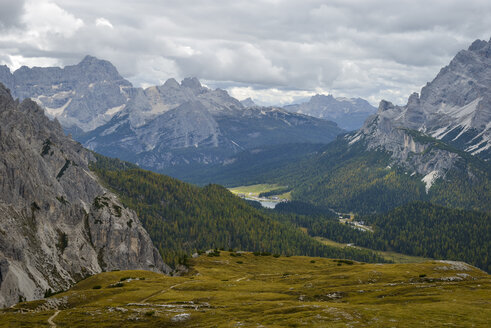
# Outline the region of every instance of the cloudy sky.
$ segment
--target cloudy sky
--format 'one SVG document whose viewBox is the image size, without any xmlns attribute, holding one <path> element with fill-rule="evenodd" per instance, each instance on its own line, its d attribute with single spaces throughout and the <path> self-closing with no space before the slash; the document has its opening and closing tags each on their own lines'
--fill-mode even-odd
<svg viewBox="0 0 491 328">
<path fill-rule="evenodd" d="M 62 66 L 76 64 L 87 54 L 111 61 L 125 78 L 137 86 L 161 84 L 170 77 L 180 79 L 187 76 L 196 76 L 208 86 L 225 88 L 239 100 L 250 96 L 260 104 L 284 104 L 318 93 L 330 93 L 336 96 L 363 97 L 375 105 L 382 99 L 404 104 L 410 92 L 417 91 L 439 71 L 460 49 L 467 48 L 472 41 L 478 38 L 488 40 L 491 36 L 491 1 L 487 0 L 372 0 L 340 0 L 328 1 L 304 0 L 134 0 L 0 0 L 0 63 L 15 69 L 21 66 Z"/>
</svg>

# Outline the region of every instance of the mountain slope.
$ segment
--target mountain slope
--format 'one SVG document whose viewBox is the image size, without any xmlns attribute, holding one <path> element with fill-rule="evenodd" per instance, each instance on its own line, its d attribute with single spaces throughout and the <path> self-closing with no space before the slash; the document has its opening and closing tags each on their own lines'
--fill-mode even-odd
<svg viewBox="0 0 491 328">
<path fill-rule="evenodd" d="M 155 243 L 159 248 L 166 262 L 176 264 L 196 251 L 214 248 L 235 249 L 291 255 L 311 255 L 328 257 L 347 258 L 366 261 L 384 261 L 371 252 L 352 249 L 342 249 L 325 246 L 309 237 L 285 219 L 280 217 L 273 212 L 268 212 L 251 207 L 248 203 L 237 197 L 221 186 L 211 185 L 202 188 L 191 185 L 166 176 L 135 168 L 121 169 L 120 161 L 105 158 L 97 154 L 98 160 L 91 167 L 105 183 L 120 196 L 125 205 L 135 210 Z"/>
<path fill-rule="evenodd" d="M 65 289 L 86 276 L 106 270 L 123 269 L 145 269 L 159 271 L 169 271 L 133 211 L 124 208 L 115 195 L 104 189 L 89 171 L 88 163 L 95 158 L 79 144 L 65 136 L 59 123 L 48 120 L 40 107 L 30 100 L 19 103 L 14 101 L 8 91 L 0 83 L 0 306 L 9 306 L 21 300 L 32 300 L 42 297 L 47 290 L 56 291 Z"/>
<path fill-rule="evenodd" d="M 491 273 L 491 260 L 487 254 L 491 246 L 491 214 L 480 212 L 447 208 L 426 202 L 417 201 L 396 208 L 385 213 L 357 216 L 355 218 L 355 222 L 363 222 L 363 225 L 370 227 L 373 232 L 361 231 L 319 215 L 315 217 L 298 216 L 291 218 L 295 224 L 304 228 L 310 236 L 327 238 L 338 243 L 355 245 L 381 251 L 393 251 L 409 255 L 444 260 L 458 260 L 474 265 L 486 271 Z M 282 203 L 276 206 L 280 210 L 290 203 Z"/>
<path fill-rule="evenodd" d="M 272 182 L 293 187 L 292 197 L 294 199 L 330 207 L 341 212 L 369 213 L 386 211 L 398 206 L 418 200 L 429 201 L 449 207 L 471 209 L 489 212 L 491 208 L 491 169 L 490 164 L 453 148 L 440 141 L 427 136 L 427 143 L 414 143 L 421 147 L 417 153 L 402 147 L 403 152 L 407 151 L 408 162 L 402 162 L 392 157 L 393 153 L 380 149 L 369 150 L 365 139 L 349 144 L 354 134 L 341 137 L 320 151 L 303 160 L 262 175 L 270 177 L 261 182 Z M 432 165 L 428 158 L 445 162 L 446 155 L 452 159 L 451 166 L 445 169 L 445 175 L 437 177 L 430 175 L 438 166 L 438 162 Z M 413 134 L 420 134 L 414 130 Z"/>
<path fill-rule="evenodd" d="M 346 130 L 356 130 L 360 128 L 367 117 L 375 113 L 376 109 L 365 100 L 360 98 L 335 98 L 331 95 L 326 96 L 317 94 L 317 95 L 311 97 L 309 101 L 304 103 L 289 105 L 283 107 L 286 111 L 304 114 L 336 122 L 340 127 Z"/>
</svg>

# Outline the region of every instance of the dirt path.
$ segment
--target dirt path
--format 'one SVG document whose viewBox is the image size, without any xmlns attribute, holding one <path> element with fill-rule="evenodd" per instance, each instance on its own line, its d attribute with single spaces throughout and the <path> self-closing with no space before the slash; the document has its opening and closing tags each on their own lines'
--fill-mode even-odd
<svg viewBox="0 0 491 328">
<path fill-rule="evenodd" d="M 53 328 L 58 326 L 53 322 L 53 320 L 60 312 L 60 310 L 58 310 L 49 318 L 48 319 L 48 324 Z"/>
<path fill-rule="evenodd" d="M 181 285 L 188 283 L 190 281 L 188 281 L 181 283 L 177 284 L 165 289 L 159 291 L 147 297 L 140 301 L 140 303 L 145 303 L 150 299 L 154 297 L 170 290 Z"/>
</svg>

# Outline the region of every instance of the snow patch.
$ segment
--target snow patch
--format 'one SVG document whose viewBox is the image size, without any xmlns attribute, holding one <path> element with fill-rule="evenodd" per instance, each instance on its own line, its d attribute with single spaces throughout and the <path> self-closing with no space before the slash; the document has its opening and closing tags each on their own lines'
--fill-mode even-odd
<svg viewBox="0 0 491 328">
<path fill-rule="evenodd" d="M 111 116 L 119 112 L 123 109 L 124 109 L 125 105 L 123 105 L 125 104 L 118 106 L 111 108 L 110 108 L 106 111 L 104 115 L 109 115 Z"/>
<path fill-rule="evenodd" d="M 351 145 L 355 143 L 360 140 L 361 136 L 361 133 L 360 133 L 356 135 L 349 141 L 349 145 Z"/>
<path fill-rule="evenodd" d="M 231 142 L 236 146 L 244 150 L 246 149 L 244 148 L 232 140 L 230 139 Z"/>
<path fill-rule="evenodd" d="M 58 108 L 55 108 L 45 107 L 45 110 L 48 115 L 54 117 L 60 116 L 64 111 L 70 104 L 72 100 L 72 98 L 70 98 L 64 105 Z"/>
<path fill-rule="evenodd" d="M 439 172 L 435 170 L 429 173 L 424 177 L 423 177 L 421 181 L 423 181 L 425 184 L 425 188 L 427 194 L 432 185 L 436 180 L 439 176 Z"/>
<path fill-rule="evenodd" d="M 431 136 L 435 138 L 440 139 L 450 131 L 449 127 L 444 127 L 439 129 L 438 129 L 432 132 L 431 135 Z"/>
</svg>

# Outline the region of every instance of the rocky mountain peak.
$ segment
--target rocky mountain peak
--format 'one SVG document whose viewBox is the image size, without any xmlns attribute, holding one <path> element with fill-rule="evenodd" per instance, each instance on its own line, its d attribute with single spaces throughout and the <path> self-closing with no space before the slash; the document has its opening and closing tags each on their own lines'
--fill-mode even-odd
<svg viewBox="0 0 491 328">
<path fill-rule="evenodd" d="M 250 97 L 247 98 L 240 101 L 240 102 L 243 106 L 248 107 L 252 107 L 256 106 L 256 105 L 252 98 Z"/>
<path fill-rule="evenodd" d="M 377 113 L 378 114 L 385 112 L 390 109 L 394 108 L 394 107 L 393 103 L 390 102 L 385 100 L 381 100 L 379 104 L 378 110 Z"/>
<path fill-rule="evenodd" d="M 163 85 L 163 87 L 177 89 L 181 86 L 180 85 L 174 78 L 169 78 Z"/>
<path fill-rule="evenodd" d="M 202 86 L 199 80 L 195 77 L 185 77 L 181 82 L 181 86 L 195 90 L 201 90 Z"/>
<path fill-rule="evenodd" d="M 71 66 L 67 66 L 63 69 L 72 74 L 77 74 L 78 78 L 83 77 L 92 82 L 103 81 L 120 81 L 124 79 L 119 73 L 114 65 L 110 62 L 106 60 L 101 60 L 93 56 L 87 55 L 83 59 L 79 64 Z M 130 86 L 129 82 L 127 82 Z"/>
<path fill-rule="evenodd" d="M 487 57 L 491 54 L 490 53 L 489 51 L 491 47 L 491 38 L 488 42 L 484 40 L 480 40 L 478 39 L 473 42 L 468 49 L 470 51 L 481 53 Z"/>
</svg>

